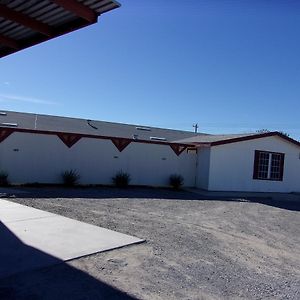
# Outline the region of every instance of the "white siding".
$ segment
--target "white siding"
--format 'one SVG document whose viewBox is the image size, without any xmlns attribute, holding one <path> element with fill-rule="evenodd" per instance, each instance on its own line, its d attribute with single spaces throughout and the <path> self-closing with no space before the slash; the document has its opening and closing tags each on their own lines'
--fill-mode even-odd
<svg viewBox="0 0 300 300">
<path fill-rule="evenodd" d="M 84 184 L 110 184 L 112 176 L 114 176 L 117 171 L 122 170 L 128 172 L 132 179 L 131 184 L 143 185 L 164 186 L 168 185 L 168 179 L 170 174 L 175 173 L 181 174 L 185 180 L 185 186 L 194 186 L 196 163 L 196 155 L 184 152 L 178 157 L 168 145 L 132 143 L 120 153 L 110 140 L 106 140 L 87 138 L 83 138 L 76 143 L 73 147 L 69 148 L 55 135 L 47 135 L 15 132 L 6 139 L 0 145 L 0 169 L 8 172 L 11 182 L 16 184 L 37 182 L 42 183 L 59 183 L 61 180 L 60 175 L 62 171 L 70 169 L 76 169 L 81 177 L 80 182 Z"/>
<path fill-rule="evenodd" d="M 300 148 L 286 141 L 279 137 L 267 137 L 258 139 L 211 147 L 209 178 L 209 190 L 226 191 L 245 191 L 278 192 L 300 192 L 300 160 L 299 158 Z M 261 150 L 285 153 L 285 157 L 283 181 L 253 180 L 254 150 Z"/>
</svg>

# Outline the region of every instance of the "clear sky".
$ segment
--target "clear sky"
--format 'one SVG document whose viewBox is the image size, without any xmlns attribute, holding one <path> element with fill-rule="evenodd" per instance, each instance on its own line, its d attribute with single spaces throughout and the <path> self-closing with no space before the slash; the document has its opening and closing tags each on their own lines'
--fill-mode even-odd
<svg viewBox="0 0 300 300">
<path fill-rule="evenodd" d="M 291 0 L 120 0 L 122 7 L 100 17 L 97 24 L 0 59 L 0 109 L 50 114 L 189 130 L 193 130 L 192 123 L 198 123 L 200 132 L 215 133 L 234 133 L 254 131 L 260 129 L 278 130 L 286 132 L 296 139 L 300 138 L 300 0 Z"/>
</svg>

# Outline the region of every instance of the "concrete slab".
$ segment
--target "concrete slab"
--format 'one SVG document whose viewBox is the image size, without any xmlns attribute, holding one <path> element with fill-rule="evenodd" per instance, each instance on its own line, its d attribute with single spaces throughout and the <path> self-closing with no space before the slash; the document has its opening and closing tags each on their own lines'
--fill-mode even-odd
<svg viewBox="0 0 300 300">
<path fill-rule="evenodd" d="M 9 222 L 14 222 L 33 219 L 37 219 L 45 217 L 52 217 L 57 216 L 48 212 L 36 209 L 31 208 L 17 204 L 13 205 L 10 205 L 5 203 L 4 202 L 2 206 L 2 200 L 0 200 L 0 219 L 3 223 L 7 224 Z"/>
<path fill-rule="evenodd" d="M 31 269 L 50 265 L 87 255 L 99 252 L 110 250 L 128 245 L 142 242 L 144 240 L 103 228 L 85 223 L 47 212 L 0 199 L 0 239 L 1 243 L 0 252 L 0 278 L 6 277 L 13 274 Z"/>
</svg>

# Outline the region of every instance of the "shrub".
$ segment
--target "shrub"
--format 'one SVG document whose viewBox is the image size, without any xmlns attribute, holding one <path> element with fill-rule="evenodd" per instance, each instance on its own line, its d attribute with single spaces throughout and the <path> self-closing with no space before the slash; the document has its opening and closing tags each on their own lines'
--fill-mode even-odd
<svg viewBox="0 0 300 300">
<path fill-rule="evenodd" d="M 74 186 L 78 184 L 80 177 L 76 170 L 67 170 L 63 172 L 62 171 L 61 177 L 62 175 L 63 184 L 66 186 Z"/>
<path fill-rule="evenodd" d="M 9 185 L 8 178 L 8 173 L 4 171 L 0 171 L 0 186 L 7 186 Z"/>
<path fill-rule="evenodd" d="M 171 174 L 169 178 L 169 182 L 170 186 L 177 190 L 181 188 L 180 187 L 184 184 L 184 180 L 183 176 L 182 176 L 178 174 Z"/>
<path fill-rule="evenodd" d="M 112 179 L 114 185 L 121 188 L 125 188 L 129 185 L 131 178 L 130 179 L 130 174 L 127 173 L 122 171 L 119 171 Z"/>
</svg>

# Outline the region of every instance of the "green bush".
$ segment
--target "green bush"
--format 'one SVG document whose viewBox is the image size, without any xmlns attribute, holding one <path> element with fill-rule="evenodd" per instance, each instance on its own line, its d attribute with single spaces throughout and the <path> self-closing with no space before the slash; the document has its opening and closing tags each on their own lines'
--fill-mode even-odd
<svg viewBox="0 0 300 300">
<path fill-rule="evenodd" d="M 130 174 L 127 173 L 122 171 L 119 171 L 112 179 L 114 185 L 120 188 L 125 188 L 129 185 L 131 178 L 130 179 Z"/>
<path fill-rule="evenodd" d="M 169 183 L 171 187 L 177 190 L 181 188 L 181 187 L 184 183 L 184 179 L 183 176 L 182 176 L 178 174 L 173 174 L 171 175 L 170 175 L 169 179 Z"/>
<path fill-rule="evenodd" d="M 0 186 L 7 186 L 9 185 L 8 178 L 8 173 L 4 171 L 0 171 Z"/>
<path fill-rule="evenodd" d="M 67 186 L 74 186 L 78 184 L 80 177 L 76 170 L 67 170 L 63 172 L 62 171 L 61 175 L 63 182 L 64 185 Z"/>
</svg>

